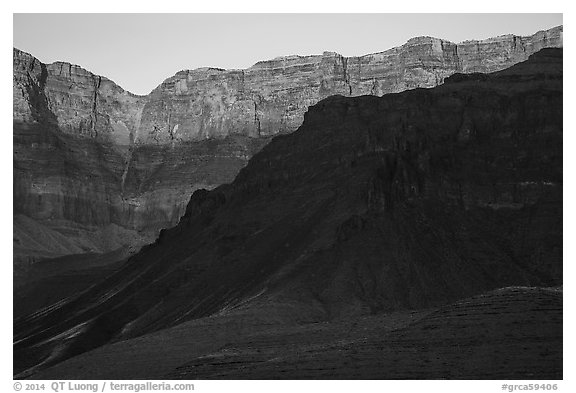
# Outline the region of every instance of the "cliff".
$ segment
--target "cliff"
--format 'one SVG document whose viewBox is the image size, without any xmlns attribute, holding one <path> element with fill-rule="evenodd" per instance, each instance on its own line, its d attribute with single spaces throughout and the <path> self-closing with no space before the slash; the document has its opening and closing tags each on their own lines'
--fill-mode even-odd
<svg viewBox="0 0 576 393">
<path fill-rule="evenodd" d="M 14 48 L 13 59 L 14 80 L 13 89 L 14 105 L 13 120 L 28 123 L 34 122 L 55 127 L 62 133 L 93 138 L 101 142 L 108 142 L 127 147 L 133 140 L 135 131 L 139 126 L 141 114 L 146 98 L 129 93 L 105 77 L 95 75 L 77 65 L 61 62 L 46 65 L 27 53 Z"/>
<path fill-rule="evenodd" d="M 276 137 L 251 159 L 231 184 L 194 192 L 177 227 L 162 231 L 157 241 L 130 258 L 119 270 L 77 296 L 15 322 L 15 370 L 28 375 L 99 346 L 102 350 L 92 351 L 46 371 L 50 378 L 125 378 L 140 374 L 132 361 L 143 362 L 134 354 L 153 353 L 168 359 L 172 368 L 185 363 L 181 376 L 213 375 L 222 370 L 235 375 L 234 365 L 245 364 L 256 376 L 263 376 L 274 351 L 267 352 L 268 345 L 286 345 L 286 327 L 329 328 L 346 320 L 356 326 L 360 317 L 376 316 L 392 318 L 407 310 L 434 308 L 501 287 L 562 286 L 563 100 L 562 49 L 545 49 L 509 69 L 489 74 L 455 74 L 438 87 L 385 95 L 355 97 L 333 96 L 310 107 L 296 132 Z M 502 317 L 511 324 L 495 328 L 501 318 L 493 318 L 505 304 L 514 309 L 505 296 L 492 305 L 479 299 L 484 306 L 444 308 L 447 316 L 477 313 L 464 326 L 487 326 L 476 335 L 467 329 L 453 326 L 447 331 L 428 328 L 394 338 L 406 344 L 416 337 L 433 337 L 445 343 L 460 333 L 472 334 L 457 348 L 446 349 L 452 356 L 473 347 L 482 353 L 483 338 L 502 332 L 493 345 L 500 347 L 518 339 L 520 359 L 540 359 L 548 349 L 527 350 L 535 343 L 508 326 L 524 324 L 507 312 Z M 545 369 L 529 375 L 559 375 L 561 294 L 549 288 L 542 293 L 547 305 L 525 298 L 526 314 L 534 311 L 537 304 L 554 312 L 554 322 L 544 334 L 538 323 L 529 326 L 554 341 L 554 357 Z M 220 354 L 220 368 L 209 359 L 194 359 L 240 339 L 246 345 Z M 366 363 L 380 346 L 378 341 L 360 350 Z M 254 330 L 274 329 L 265 342 L 253 341 Z M 92 355 L 109 363 L 97 369 L 88 367 Z M 332 336 L 335 342 L 346 342 L 352 327 Z M 166 343 L 187 349 L 166 357 Z M 424 325 L 435 326 L 453 318 L 435 319 L 436 311 Z M 483 371 L 491 367 L 482 357 L 475 358 Z M 383 376 L 381 367 L 374 367 L 367 376 Z M 199 346 L 199 336 L 207 341 L 218 346 Z M 295 343 L 312 336 L 291 336 Z M 304 371 L 292 370 L 290 375 L 309 375 Z M 241 348 L 246 358 L 234 358 Z M 264 354 L 245 348 L 261 348 Z M 324 350 L 312 356 L 328 356 Z M 543 313 L 537 321 L 547 321 Z"/>
<path fill-rule="evenodd" d="M 489 72 L 505 68 L 525 59 L 540 48 L 562 46 L 562 26 L 526 37 L 506 36 L 457 44 L 435 38 L 423 37 L 412 39 L 404 45 L 384 52 L 349 58 L 330 52 L 315 56 L 289 56 L 260 62 L 245 70 L 225 70 L 209 68 L 180 72 L 165 81 L 147 96 L 134 96 L 106 78 L 67 63 L 44 64 L 28 54 L 14 48 L 14 213 L 36 221 L 47 239 L 64 235 L 74 243 L 58 249 L 103 252 L 125 246 L 142 245 L 155 239 L 159 230 L 174 225 L 184 212 L 190 194 L 200 188 L 210 189 L 231 181 L 252 155 L 261 149 L 273 136 L 293 132 L 301 123 L 308 108 L 324 98 L 337 93 L 344 96 L 379 95 L 420 87 L 434 87 L 456 72 Z M 32 261 L 45 256 L 55 256 L 52 246 L 35 241 L 29 225 L 17 219 L 14 244 L 22 261 Z"/>
<path fill-rule="evenodd" d="M 138 130 L 139 143 L 167 143 L 180 140 L 200 140 L 210 138 L 222 138 L 232 133 L 254 137 L 293 132 L 301 123 L 308 107 L 328 96 L 338 94 L 346 96 L 381 95 L 421 87 L 433 87 L 442 83 L 445 78 L 457 72 L 493 72 L 523 61 L 543 47 L 562 47 L 562 26 L 525 37 L 510 35 L 479 41 L 468 41 L 458 44 L 431 37 L 421 37 L 412 39 L 402 46 L 378 53 L 348 58 L 332 52 L 311 56 L 288 56 L 260 62 L 245 70 L 200 69 L 180 72 L 165 81 L 151 93 L 143 111 L 142 121 Z"/>
<path fill-rule="evenodd" d="M 93 74 L 77 66 L 64 63 L 44 64 L 28 54 L 14 49 L 13 119 L 14 199 L 14 258 L 20 268 L 39 259 L 81 252 L 104 252 L 123 247 L 139 246 L 152 242 L 161 228 L 169 226 L 179 219 L 192 192 L 199 188 L 211 188 L 231 180 L 252 154 L 268 140 L 230 137 L 218 141 L 202 143 L 187 141 L 171 146 L 134 146 L 134 140 L 146 97 L 139 97 L 125 91 L 108 79 Z"/>
</svg>

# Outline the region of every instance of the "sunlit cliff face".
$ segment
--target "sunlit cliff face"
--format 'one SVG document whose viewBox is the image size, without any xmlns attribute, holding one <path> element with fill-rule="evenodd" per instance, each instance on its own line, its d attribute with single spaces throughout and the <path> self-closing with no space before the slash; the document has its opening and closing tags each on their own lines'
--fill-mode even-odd
<svg viewBox="0 0 576 393">
<path fill-rule="evenodd" d="M 14 49 L 14 213 L 35 221 L 41 230 L 32 235 L 29 225 L 17 223 L 20 228 L 16 248 L 25 259 L 84 251 L 103 252 L 126 246 L 142 245 L 155 239 L 160 229 L 175 225 L 183 213 L 191 193 L 200 188 L 210 189 L 231 181 L 254 153 L 258 151 L 274 136 L 293 132 L 301 125 L 308 108 L 322 99 L 335 94 L 344 96 L 381 95 L 415 88 L 436 86 L 455 72 L 492 72 L 524 60 L 540 48 L 562 46 L 562 26 L 527 37 L 505 36 L 483 41 L 471 41 L 457 44 L 430 37 L 413 38 L 402 46 L 379 53 L 349 58 L 330 52 L 315 56 L 288 56 L 260 62 L 245 70 L 227 70 L 208 68 L 180 72 L 165 81 L 147 96 L 135 96 L 104 77 L 97 76 L 77 66 L 66 63 L 43 64 L 30 55 Z M 55 241 L 29 242 L 27 238 L 59 239 Z M 64 232 L 73 244 L 68 244 L 60 237 Z"/>
</svg>

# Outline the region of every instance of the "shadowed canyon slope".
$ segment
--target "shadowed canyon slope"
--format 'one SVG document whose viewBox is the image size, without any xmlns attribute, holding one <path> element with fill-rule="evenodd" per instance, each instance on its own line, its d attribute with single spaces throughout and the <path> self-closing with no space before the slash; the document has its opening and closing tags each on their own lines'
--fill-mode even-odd
<svg viewBox="0 0 576 393">
<path fill-rule="evenodd" d="M 349 58 L 330 52 L 315 56 L 289 56 L 260 62 L 245 70 L 202 69 L 178 72 L 146 96 L 137 96 L 125 91 L 107 78 L 95 75 L 78 66 L 60 62 L 45 65 L 29 54 L 14 49 L 14 213 L 14 240 L 15 260 L 22 262 L 82 252 L 104 252 L 154 241 L 159 229 L 174 225 L 182 215 L 191 194 L 198 188 L 208 189 L 230 182 L 251 156 L 277 134 L 293 132 L 301 123 L 308 107 L 333 94 L 350 96 L 387 94 L 417 87 L 434 87 L 455 72 L 490 72 L 503 69 L 523 60 L 541 48 L 562 46 L 562 25 L 526 38 L 510 35 L 479 41 L 469 41 L 457 44 L 431 37 L 413 38 L 404 45 L 379 53 Z"/>
<path fill-rule="evenodd" d="M 562 284 L 562 49 L 545 49 L 509 69 L 489 74 L 454 74 L 438 87 L 385 95 L 353 97 L 332 96 L 309 108 L 297 132 L 277 136 L 250 160 L 231 184 L 194 192 L 179 223 L 173 228 L 162 231 L 155 244 L 144 247 L 118 270 L 79 295 L 15 321 L 15 374 L 43 378 L 142 378 L 134 365 L 162 355 L 166 345 L 183 346 L 150 376 L 217 377 L 311 377 L 324 375 L 386 379 L 377 366 L 361 371 L 374 357 L 395 352 L 398 368 L 387 377 L 405 378 L 416 358 L 409 356 L 431 337 L 441 343 L 458 331 L 458 344 L 426 349 L 429 363 L 420 363 L 414 377 L 489 377 L 561 378 L 561 293 L 551 289 L 508 290 L 470 301 L 485 304 L 486 308 L 453 302 L 501 287 L 556 287 Z M 313 323 L 328 323 L 331 351 L 303 344 L 298 335 L 315 328 Z M 508 375 L 493 369 L 488 352 L 499 344 L 520 350 L 515 358 L 506 357 Z M 389 332 L 388 342 L 345 322 L 373 315 L 367 326 Z M 310 349 L 302 368 L 296 367 L 295 353 L 284 352 L 292 343 Z M 328 371 L 311 371 L 315 357 L 334 367 Z M 410 325 L 410 310 L 441 310 L 431 315 L 419 311 L 416 325 Z M 449 365 L 461 364 L 463 348 L 474 356 L 458 371 Z M 351 354 L 348 365 L 336 361 L 341 350 Z M 246 376 L 236 369 L 237 360 L 249 365 Z M 273 337 L 248 338 L 249 334 L 267 333 Z M 434 315 L 450 315 L 448 326 Z M 543 357 L 540 370 L 523 366 L 537 363 Z M 88 367 L 96 358 L 103 367 Z M 170 341 L 175 337 L 189 337 L 188 341 Z M 517 304 L 525 313 L 512 313 Z M 551 325 L 542 331 L 543 321 Z M 521 324 L 525 329 L 510 329 Z"/>
</svg>

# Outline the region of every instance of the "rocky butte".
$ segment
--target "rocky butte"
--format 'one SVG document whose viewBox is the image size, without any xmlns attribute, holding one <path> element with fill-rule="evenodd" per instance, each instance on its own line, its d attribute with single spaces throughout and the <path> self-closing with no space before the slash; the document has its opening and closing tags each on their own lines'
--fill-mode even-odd
<svg viewBox="0 0 576 393">
<path fill-rule="evenodd" d="M 402 46 L 378 53 L 348 58 L 332 52 L 314 56 L 288 56 L 260 62 L 245 70 L 227 70 L 208 68 L 177 72 L 146 96 L 135 96 L 104 77 L 95 75 L 78 66 L 61 62 L 43 64 L 31 55 L 14 48 L 14 254 L 17 267 L 42 258 L 90 252 L 104 252 L 121 249 L 128 252 L 155 239 L 160 229 L 174 225 L 184 213 L 191 194 L 199 188 L 210 189 L 232 180 L 249 159 L 276 135 L 291 133 L 300 126 L 309 107 L 330 95 L 355 96 L 394 93 L 416 88 L 437 86 L 454 73 L 494 72 L 523 61 L 542 48 L 562 47 L 562 25 L 527 37 L 508 35 L 480 41 L 468 41 L 457 44 L 431 37 L 413 38 Z"/>
<path fill-rule="evenodd" d="M 119 268 L 86 290 L 32 314 L 14 320 L 14 374 L 19 378 L 55 379 L 272 378 L 410 379 L 415 378 L 562 379 L 563 50 L 547 47 L 508 69 L 492 73 L 455 73 L 437 87 L 376 96 L 331 96 L 309 107 L 301 126 L 294 133 L 279 135 L 254 155 L 231 183 L 193 193 L 177 226 L 162 231 L 156 242 L 127 259 Z"/>
</svg>

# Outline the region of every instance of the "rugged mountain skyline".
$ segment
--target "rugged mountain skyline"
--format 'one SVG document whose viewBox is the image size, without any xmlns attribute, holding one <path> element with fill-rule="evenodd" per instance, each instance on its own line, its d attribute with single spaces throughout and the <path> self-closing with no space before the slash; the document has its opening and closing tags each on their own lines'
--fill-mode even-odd
<svg viewBox="0 0 576 393">
<path fill-rule="evenodd" d="M 527 59 L 529 55 L 547 47 L 562 47 L 562 26 L 558 26 L 526 37 L 507 35 L 481 40 L 473 40 L 456 43 L 432 37 L 414 37 L 403 45 L 380 52 L 354 57 L 346 57 L 334 52 L 325 52 L 321 55 L 302 56 L 294 55 L 261 61 L 246 69 L 201 68 L 181 71 L 168 78 L 148 95 L 139 96 L 126 91 L 106 77 L 93 74 L 80 66 L 61 61 L 45 65 L 26 52 L 14 48 L 15 78 L 21 90 L 26 84 L 26 75 L 38 88 L 48 90 L 50 108 L 29 107 L 29 102 L 42 99 L 31 96 L 25 90 L 15 95 L 14 120 L 40 120 L 49 123 L 51 117 L 47 112 L 43 116 L 38 112 L 53 111 L 62 132 L 85 135 L 124 146 L 134 142 L 142 144 L 220 138 L 233 134 L 252 136 L 269 135 L 294 131 L 301 123 L 308 104 L 312 104 L 332 94 L 352 95 L 380 95 L 398 92 L 417 87 L 434 87 L 455 72 L 493 72 Z M 202 113 L 202 107 L 209 107 L 209 114 Z M 300 100 L 294 100 L 294 93 L 299 94 Z M 266 108 L 258 108 L 258 104 L 264 104 Z"/>
<path fill-rule="evenodd" d="M 135 96 L 104 77 L 94 75 L 78 66 L 62 62 L 45 65 L 29 54 L 14 49 L 14 177 L 15 261 L 26 262 L 48 257 L 86 252 L 103 252 L 145 244 L 154 240 L 159 230 L 174 225 L 183 214 L 190 195 L 198 188 L 210 189 L 231 181 L 252 155 L 264 146 L 275 134 L 292 132 L 299 126 L 308 107 L 329 95 L 340 94 L 350 96 L 396 92 L 411 88 L 435 86 L 455 72 L 491 72 L 524 60 L 532 53 L 544 47 L 562 46 L 562 26 L 526 37 L 506 36 L 457 44 L 429 37 L 416 38 L 399 47 L 366 56 L 346 58 L 334 53 L 312 56 L 291 56 L 260 62 L 246 70 L 203 69 L 180 72 L 168 79 L 147 96 Z"/>
<path fill-rule="evenodd" d="M 83 292 L 15 321 L 15 375 L 42 379 L 195 378 L 305 378 L 347 376 L 354 378 L 491 378 L 504 372 L 507 378 L 533 379 L 562 378 L 562 257 L 563 49 L 548 48 L 531 55 L 528 60 L 496 73 L 453 74 L 440 86 L 381 96 L 331 96 L 310 107 L 296 132 L 276 137 L 253 156 L 230 184 L 194 192 L 177 226 L 161 232 L 156 242 L 128 259 L 121 267 Z M 425 353 L 425 361 L 410 354 Z"/>
</svg>

